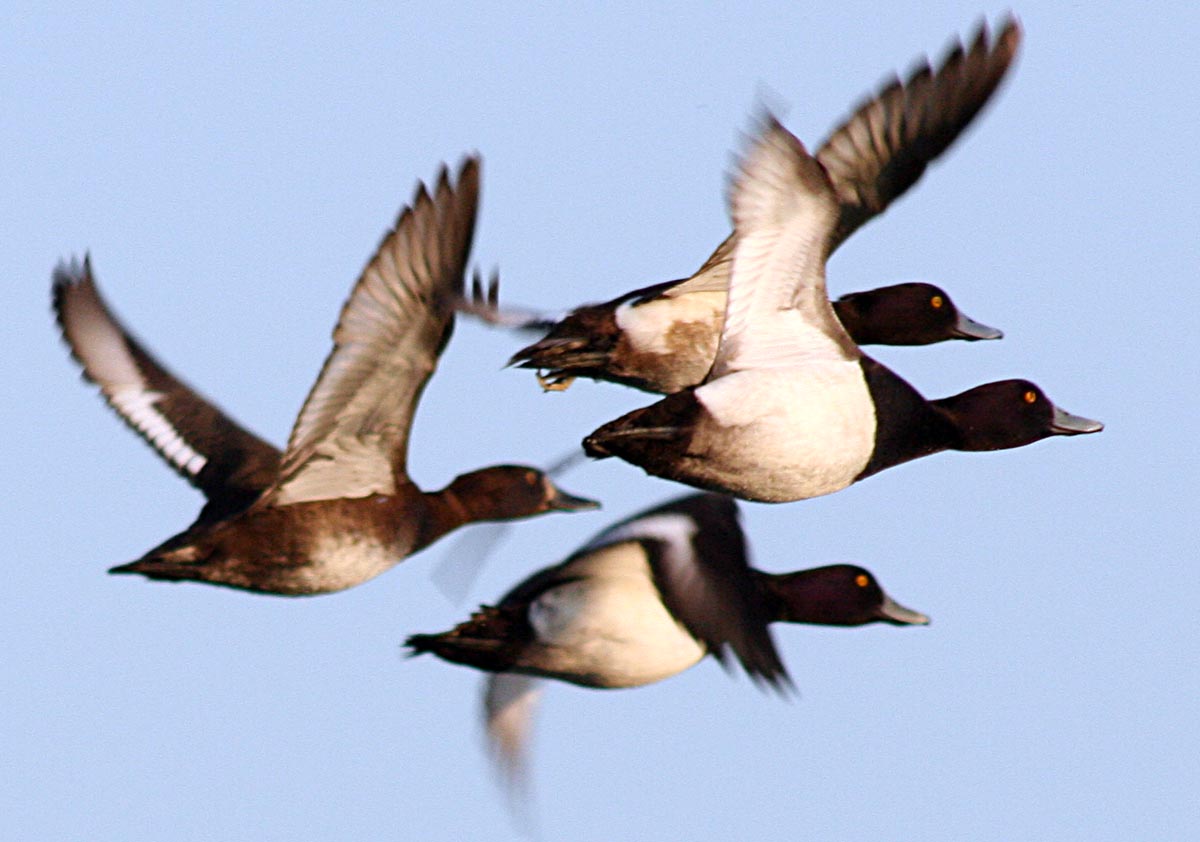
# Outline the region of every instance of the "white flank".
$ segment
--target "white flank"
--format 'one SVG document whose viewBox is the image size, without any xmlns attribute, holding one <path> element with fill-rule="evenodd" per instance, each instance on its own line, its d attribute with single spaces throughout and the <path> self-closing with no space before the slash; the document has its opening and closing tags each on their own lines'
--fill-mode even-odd
<svg viewBox="0 0 1200 842">
<path fill-rule="evenodd" d="M 707 433 L 724 438 L 721 446 L 706 454 L 703 465 L 725 481 L 733 492 L 754 499 L 781 502 L 825 495 L 849 486 L 866 465 L 873 451 L 876 426 L 875 409 L 860 366 L 854 361 L 815 361 L 803 366 L 730 373 L 697 389 L 696 396 L 712 418 Z M 739 484 L 742 477 L 751 481 L 743 487 Z"/>
<path fill-rule="evenodd" d="M 661 354 L 677 353 L 680 349 L 670 345 L 670 332 L 673 326 L 688 323 L 696 323 L 712 333 L 714 338 L 713 347 L 721 326 L 727 296 L 724 291 L 712 292 L 698 292 L 676 297 L 666 297 L 636 305 L 627 302 L 618 306 L 614 313 L 615 322 L 631 345 L 640 351 Z"/>
<path fill-rule="evenodd" d="M 596 551 L 567 572 L 583 577 L 548 590 L 529 607 L 529 620 L 546 655 L 538 667 L 577 683 L 600 687 L 630 687 L 651 683 L 681 672 L 701 660 L 707 651 L 667 610 L 654 583 L 644 548 L 636 542 L 627 542 Z"/>
</svg>

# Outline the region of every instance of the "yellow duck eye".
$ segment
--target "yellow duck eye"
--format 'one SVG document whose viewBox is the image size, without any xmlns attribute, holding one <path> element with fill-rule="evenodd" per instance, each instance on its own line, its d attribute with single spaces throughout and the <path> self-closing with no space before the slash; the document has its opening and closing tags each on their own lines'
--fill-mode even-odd
<svg viewBox="0 0 1200 842">
<path fill-rule="evenodd" d="M 855 581 L 856 585 L 860 587 L 860 588 L 864 588 L 868 586 L 870 582 L 870 578 L 865 574 L 860 574 L 856 576 Z"/>
<path fill-rule="evenodd" d="M 930 305 L 935 309 L 941 309 L 944 305 L 944 300 L 942 296 L 938 295 L 934 295 L 930 300 Z"/>
<path fill-rule="evenodd" d="M 1023 400 L 1028 404 L 1034 404 L 1037 400 L 1037 393 L 1031 390 L 1027 390 L 1023 396 Z"/>
</svg>

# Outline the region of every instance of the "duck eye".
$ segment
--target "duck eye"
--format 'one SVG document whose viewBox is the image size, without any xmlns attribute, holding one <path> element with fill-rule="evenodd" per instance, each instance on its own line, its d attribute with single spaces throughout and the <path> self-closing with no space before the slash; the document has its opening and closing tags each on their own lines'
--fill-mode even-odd
<svg viewBox="0 0 1200 842">
<path fill-rule="evenodd" d="M 858 574 L 855 579 L 855 583 L 858 587 L 862 588 L 866 588 L 870 582 L 870 578 L 865 574 Z"/>
<path fill-rule="evenodd" d="M 944 304 L 944 300 L 942 296 L 938 295 L 934 295 L 930 300 L 930 304 L 934 309 L 938 309 L 942 308 Z"/>
<path fill-rule="evenodd" d="M 1032 390 L 1027 390 L 1023 396 L 1023 400 L 1028 404 L 1034 404 L 1037 400 L 1037 393 Z"/>
</svg>

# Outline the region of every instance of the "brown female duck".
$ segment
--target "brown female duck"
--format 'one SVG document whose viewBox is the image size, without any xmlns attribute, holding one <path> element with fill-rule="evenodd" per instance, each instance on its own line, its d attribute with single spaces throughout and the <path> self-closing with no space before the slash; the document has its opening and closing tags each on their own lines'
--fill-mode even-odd
<svg viewBox="0 0 1200 842">
<path fill-rule="evenodd" d="M 406 460 L 409 432 L 417 402 L 449 338 L 473 234 L 479 192 L 479 161 L 469 157 L 460 167 L 455 185 L 444 167 L 432 195 L 421 185 L 358 279 L 334 332 L 334 347 L 299 414 L 284 453 L 250 433 L 164 368 L 131 337 L 106 307 L 95 285 L 89 260 L 60 265 L 54 273 L 54 305 L 63 334 L 87 379 L 97 384 L 111 407 L 177 472 L 206 495 L 207 502 L 194 524 L 133 562 L 111 569 L 115 573 L 139 573 L 153 579 L 190 580 L 272 594 L 305 595 L 336 591 L 362 583 L 464 524 L 595 507 L 595 503 L 560 492 L 541 470 L 500 464 L 461 475 L 441 491 L 423 492 L 407 477 Z"/>
</svg>

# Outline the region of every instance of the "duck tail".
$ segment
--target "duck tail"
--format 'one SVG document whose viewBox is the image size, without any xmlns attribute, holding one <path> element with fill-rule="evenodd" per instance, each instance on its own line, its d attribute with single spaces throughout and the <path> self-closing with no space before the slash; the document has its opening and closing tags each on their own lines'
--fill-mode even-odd
<svg viewBox="0 0 1200 842">
<path fill-rule="evenodd" d="M 140 574 L 150 579 L 180 581 L 200 579 L 194 566 L 160 559 L 141 559 L 136 561 L 110 568 L 108 572 L 112 574 Z"/>
<path fill-rule="evenodd" d="M 201 552 L 193 545 L 171 546 L 178 540 L 177 536 L 137 560 L 110 568 L 108 572 L 115 575 L 140 574 L 150 579 L 174 581 L 193 581 L 202 579 L 201 571 L 203 558 Z"/>
<path fill-rule="evenodd" d="M 430 653 L 444 660 L 492 672 L 500 672 L 509 669 L 512 665 L 516 629 L 519 619 L 515 613 L 497 607 L 483 606 L 469 620 L 446 632 L 434 634 L 415 634 L 408 637 L 405 643 L 409 650 L 409 657 Z"/>
</svg>

